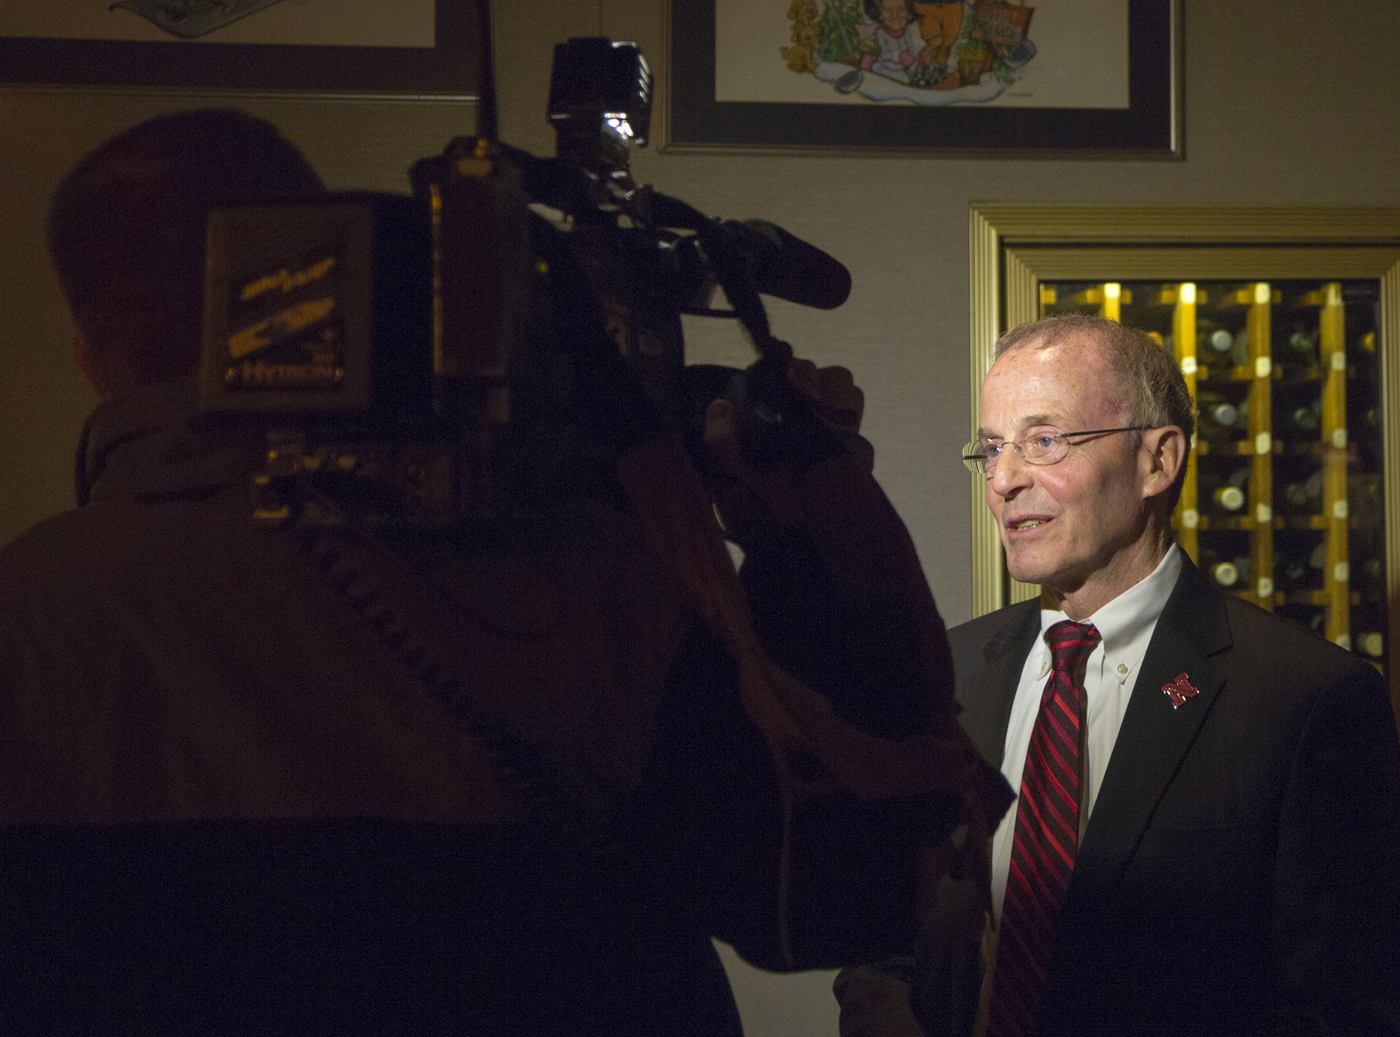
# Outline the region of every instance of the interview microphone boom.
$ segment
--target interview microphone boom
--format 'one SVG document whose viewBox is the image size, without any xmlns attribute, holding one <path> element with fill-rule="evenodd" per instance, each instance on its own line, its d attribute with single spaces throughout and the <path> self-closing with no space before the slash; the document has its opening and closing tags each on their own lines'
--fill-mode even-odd
<svg viewBox="0 0 1400 1037">
<path fill-rule="evenodd" d="M 757 292 L 806 306 L 827 310 L 841 306 L 848 298 L 851 287 L 851 274 L 839 261 L 773 223 L 758 218 L 743 221 L 727 220 L 721 224 L 747 260 L 751 280 Z"/>
</svg>

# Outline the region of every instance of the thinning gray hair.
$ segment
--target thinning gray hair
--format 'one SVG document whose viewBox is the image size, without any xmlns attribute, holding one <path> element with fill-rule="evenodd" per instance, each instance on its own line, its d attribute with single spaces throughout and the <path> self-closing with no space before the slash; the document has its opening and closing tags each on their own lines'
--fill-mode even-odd
<svg viewBox="0 0 1400 1037">
<path fill-rule="evenodd" d="M 1116 376 L 1122 395 L 1126 424 L 1155 427 L 1173 426 L 1180 427 L 1189 442 L 1195 427 L 1195 406 L 1177 362 L 1167 350 L 1142 331 L 1105 318 L 1081 314 L 1063 314 L 1024 324 L 1008 331 L 997 340 L 994 353 L 995 358 L 1018 348 L 1046 348 L 1078 335 L 1087 336 L 1099 346 Z M 1185 479 L 1186 467 L 1185 463 L 1167 495 L 1167 503 L 1174 508 Z"/>
</svg>

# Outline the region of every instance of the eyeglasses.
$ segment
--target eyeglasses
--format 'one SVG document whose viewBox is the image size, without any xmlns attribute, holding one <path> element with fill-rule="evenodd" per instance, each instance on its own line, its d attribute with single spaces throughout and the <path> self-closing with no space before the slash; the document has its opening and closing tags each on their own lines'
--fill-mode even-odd
<svg viewBox="0 0 1400 1037">
<path fill-rule="evenodd" d="M 970 471 L 990 476 L 994 472 L 997 461 L 1007 445 L 1012 446 L 1019 457 L 1028 464 L 1046 466 L 1056 464 L 1067 456 L 1073 438 L 1131 431 L 1146 431 L 1156 426 L 1131 426 L 1119 428 L 1073 432 L 1041 431 L 1019 441 L 1004 442 L 992 442 L 976 439 L 965 445 L 963 456 L 964 464 Z"/>
</svg>

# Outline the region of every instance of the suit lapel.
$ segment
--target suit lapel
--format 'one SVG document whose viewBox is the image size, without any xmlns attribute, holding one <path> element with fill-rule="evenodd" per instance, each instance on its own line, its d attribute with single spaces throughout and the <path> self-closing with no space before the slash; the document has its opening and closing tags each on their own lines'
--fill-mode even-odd
<svg viewBox="0 0 1400 1037">
<path fill-rule="evenodd" d="M 1061 926 L 1069 923 L 1077 903 L 1076 890 L 1088 892 L 1089 901 L 1100 901 L 1107 887 L 1117 882 L 1222 688 L 1225 671 L 1219 656 L 1231 643 L 1222 594 L 1186 559 L 1182 572 L 1157 624 L 1124 717 L 1077 859 L 1074 875 L 1062 913 Z M 1163 689 L 1184 673 L 1198 694 L 1184 699 L 1176 709 Z M 1092 902 L 1083 906 L 1092 912 Z"/>
<path fill-rule="evenodd" d="M 966 699 L 967 708 L 962 717 L 963 726 L 979 750 L 992 765 L 1000 768 L 1004 756 L 1006 731 L 1017 687 L 1027 654 L 1040 630 L 1039 601 L 1027 601 L 1005 611 L 1006 621 L 988 641 L 984 650 L 984 664 L 979 670 Z"/>
</svg>

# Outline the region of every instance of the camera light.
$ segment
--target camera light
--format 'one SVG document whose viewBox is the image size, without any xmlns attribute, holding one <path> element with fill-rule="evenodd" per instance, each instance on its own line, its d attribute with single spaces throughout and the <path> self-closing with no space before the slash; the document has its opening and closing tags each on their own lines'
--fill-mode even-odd
<svg viewBox="0 0 1400 1037">
<path fill-rule="evenodd" d="M 614 131 L 620 136 L 627 138 L 634 136 L 634 132 L 628 120 L 626 113 L 604 113 L 605 125 Z"/>
</svg>

